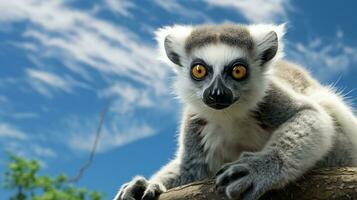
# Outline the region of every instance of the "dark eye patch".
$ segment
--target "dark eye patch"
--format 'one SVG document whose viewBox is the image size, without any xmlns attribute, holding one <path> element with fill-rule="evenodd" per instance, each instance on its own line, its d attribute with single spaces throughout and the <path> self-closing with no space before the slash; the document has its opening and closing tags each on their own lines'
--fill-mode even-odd
<svg viewBox="0 0 357 200">
<path fill-rule="evenodd" d="M 247 69 L 248 67 L 248 62 L 243 58 L 239 58 L 235 59 L 230 62 L 228 63 L 230 64 L 225 65 L 224 70 L 224 71 L 231 70 L 231 67 L 232 69 L 235 65 L 239 64 L 245 66 Z"/>
<path fill-rule="evenodd" d="M 249 66 L 247 60 L 243 58 L 238 58 L 233 60 L 232 61 L 228 63 L 230 64 L 225 65 L 222 74 L 222 76 L 226 78 L 231 77 L 232 77 L 232 73 L 231 73 L 235 65 L 241 65 L 245 67 L 247 71 L 247 75 L 242 79 L 238 81 L 242 81 L 246 79 L 249 75 Z"/>
</svg>

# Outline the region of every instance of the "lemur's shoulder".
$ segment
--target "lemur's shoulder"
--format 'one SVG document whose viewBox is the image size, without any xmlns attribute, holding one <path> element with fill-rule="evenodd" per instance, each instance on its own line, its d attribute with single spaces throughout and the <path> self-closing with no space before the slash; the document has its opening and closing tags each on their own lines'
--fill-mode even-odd
<svg viewBox="0 0 357 200">
<path fill-rule="evenodd" d="M 288 87 L 283 87 L 280 82 L 271 82 L 269 87 L 266 92 L 266 94 L 262 100 L 258 104 L 256 108 L 251 112 L 254 117 L 259 121 L 264 128 L 275 129 L 288 120 L 301 110 L 308 109 L 312 108 L 313 106 L 306 102 L 302 99 L 297 98 L 293 93 L 296 93 Z"/>
<path fill-rule="evenodd" d="M 272 68 L 272 75 L 274 79 L 282 83 L 296 92 L 301 94 L 305 94 L 309 92 L 311 90 L 321 87 L 321 86 L 310 74 L 306 69 L 298 65 L 288 61 L 284 60 L 277 60 Z"/>
</svg>

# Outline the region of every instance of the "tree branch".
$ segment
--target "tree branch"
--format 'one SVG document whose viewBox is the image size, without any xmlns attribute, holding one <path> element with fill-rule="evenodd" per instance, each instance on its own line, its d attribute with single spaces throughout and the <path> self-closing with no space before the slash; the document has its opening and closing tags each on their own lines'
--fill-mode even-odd
<svg viewBox="0 0 357 200">
<path fill-rule="evenodd" d="M 344 168 L 330 168 L 314 170 L 310 172 L 300 179 L 281 190 L 273 191 L 269 192 L 260 199 L 269 200 L 324 200 L 329 199 L 348 200 L 357 199 L 357 168 L 346 167 Z M 204 180 L 206 181 L 197 182 L 171 189 L 160 196 L 159 200 L 199 200 L 210 199 L 225 200 L 227 199 L 224 194 L 216 191 L 214 183 L 214 180 Z"/>
</svg>

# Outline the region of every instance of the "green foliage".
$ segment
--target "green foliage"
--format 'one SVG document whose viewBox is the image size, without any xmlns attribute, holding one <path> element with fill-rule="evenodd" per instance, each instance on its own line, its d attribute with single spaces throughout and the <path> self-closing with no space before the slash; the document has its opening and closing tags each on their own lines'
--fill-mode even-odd
<svg viewBox="0 0 357 200">
<path fill-rule="evenodd" d="M 27 160 L 18 156 L 10 155 L 10 160 L 6 167 L 6 172 L 5 172 L 3 188 L 9 190 L 14 191 L 14 193 L 10 200 L 102 200 L 102 194 L 98 192 L 92 190 L 91 192 L 84 188 L 77 188 L 70 184 L 66 175 L 61 174 L 54 178 L 49 176 L 45 175 L 40 176 L 38 173 L 41 168 L 38 161 L 34 160 Z"/>
</svg>

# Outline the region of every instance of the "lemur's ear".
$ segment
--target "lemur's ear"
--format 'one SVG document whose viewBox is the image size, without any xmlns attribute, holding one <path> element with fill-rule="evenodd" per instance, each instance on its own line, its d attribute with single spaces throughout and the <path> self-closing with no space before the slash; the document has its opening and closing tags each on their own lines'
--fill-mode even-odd
<svg viewBox="0 0 357 200">
<path fill-rule="evenodd" d="M 262 66 L 283 56 L 283 45 L 282 38 L 285 32 L 285 24 L 279 25 L 280 26 L 272 25 L 261 24 L 257 25 L 252 25 L 248 27 L 249 30 L 252 36 L 255 43 L 257 52 L 257 56 L 259 57 Z"/>
<path fill-rule="evenodd" d="M 190 26 L 174 25 L 176 26 L 169 27 L 165 27 L 161 28 L 156 31 L 156 39 L 158 43 L 159 47 L 159 51 L 161 60 L 162 60 L 168 64 L 172 65 L 173 64 L 176 66 L 182 66 L 183 64 L 183 60 L 186 53 L 185 52 L 184 47 L 186 39 L 191 33 L 192 31 L 192 27 Z"/>
<path fill-rule="evenodd" d="M 277 34 L 273 31 L 272 31 L 268 33 L 261 42 L 257 44 L 258 54 L 262 62 L 262 64 L 264 64 L 272 59 L 276 55 L 278 48 L 278 41 Z"/>
<path fill-rule="evenodd" d="M 177 65 L 182 66 L 182 64 L 180 62 L 180 57 L 178 53 L 177 52 L 176 54 L 177 50 L 175 52 L 174 43 L 174 37 L 173 39 L 171 35 L 169 35 L 165 37 L 164 42 L 164 47 L 166 54 L 170 61 Z"/>
</svg>

